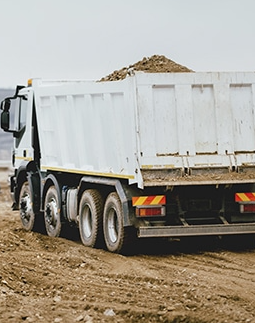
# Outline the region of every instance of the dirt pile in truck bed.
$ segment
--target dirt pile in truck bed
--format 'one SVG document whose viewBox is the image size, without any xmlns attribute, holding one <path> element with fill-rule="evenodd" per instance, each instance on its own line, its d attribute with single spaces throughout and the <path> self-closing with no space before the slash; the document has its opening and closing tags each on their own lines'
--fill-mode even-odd
<svg viewBox="0 0 255 323">
<path fill-rule="evenodd" d="M 169 59 L 162 55 L 154 55 L 150 57 L 145 57 L 140 61 L 136 63 L 115 71 L 107 76 L 102 78 L 100 81 L 115 81 L 125 79 L 127 75 L 131 75 L 133 71 L 142 71 L 148 73 L 170 73 L 189 72 L 193 72 L 192 70 L 173 61 Z"/>
</svg>

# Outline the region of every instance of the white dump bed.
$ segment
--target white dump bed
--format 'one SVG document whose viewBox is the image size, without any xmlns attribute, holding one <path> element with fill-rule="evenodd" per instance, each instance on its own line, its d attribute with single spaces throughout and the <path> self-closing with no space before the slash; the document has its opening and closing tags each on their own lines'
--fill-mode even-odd
<svg viewBox="0 0 255 323">
<path fill-rule="evenodd" d="M 112 82 L 44 82 L 39 80 L 33 84 L 35 95 L 42 160 L 42 168 L 68 171 L 94 175 L 127 178 L 130 183 L 138 183 L 139 188 L 145 185 L 180 185 L 222 183 L 245 181 L 255 181 L 255 73 L 251 72 L 239 73 L 168 73 L 160 74 L 138 73 L 122 81 Z"/>
</svg>

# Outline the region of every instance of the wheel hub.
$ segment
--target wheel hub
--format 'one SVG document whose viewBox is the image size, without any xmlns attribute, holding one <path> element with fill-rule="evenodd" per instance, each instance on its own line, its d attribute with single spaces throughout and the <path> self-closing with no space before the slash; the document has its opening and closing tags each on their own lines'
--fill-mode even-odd
<svg viewBox="0 0 255 323">
<path fill-rule="evenodd" d="M 55 227 L 57 222 L 58 216 L 58 210 L 56 201 L 53 198 L 46 206 L 46 220 L 48 224 L 54 227 Z"/>
<path fill-rule="evenodd" d="M 91 211 L 88 205 L 85 208 L 84 213 L 84 217 L 83 226 L 84 232 L 87 237 L 90 237 L 92 232 L 92 220 Z"/>
<path fill-rule="evenodd" d="M 118 238 L 118 222 L 116 213 L 114 209 L 112 209 L 109 215 L 108 224 L 108 229 L 109 237 L 112 242 L 116 242 Z"/>
<path fill-rule="evenodd" d="M 32 210 L 32 203 L 29 195 L 26 195 L 22 197 L 20 203 L 20 214 L 22 219 L 29 220 L 31 216 Z"/>
</svg>

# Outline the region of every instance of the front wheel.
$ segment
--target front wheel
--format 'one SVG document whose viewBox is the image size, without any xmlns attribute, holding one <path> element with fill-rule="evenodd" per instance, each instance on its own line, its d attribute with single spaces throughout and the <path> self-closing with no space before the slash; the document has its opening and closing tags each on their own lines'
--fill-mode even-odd
<svg viewBox="0 0 255 323">
<path fill-rule="evenodd" d="M 54 187 L 56 186 L 52 186 L 48 188 L 45 199 L 44 210 L 44 214 L 46 233 L 47 231 L 48 236 L 55 237 L 59 237 L 61 232 L 62 225 L 61 224 L 61 205 L 59 199 L 57 189 Z"/>
<path fill-rule="evenodd" d="M 123 220 L 124 217 L 121 202 L 116 192 L 114 192 L 109 194 L 106 200 L 104 209 L 103 220 L 103 226 L 105 242 L 107 249 L 112 252 L 116 253 L 120 253 L 127 252 L 129 247 L 131 246 L 131 242 L 134 242 L 134 232 L 132 228 L 128 228 L 124 227 Z"/>
<path fill-rule="evenodd" d="M 35 214 L 33 210 L 32 203 L 32 197 L 31 190 L 30 190 L 28 182 L 24 182 L 21 188 L 20 194 L 19 197 L 19 206 L 21 223 L 23 228 L 28 231 L 32 231 L 34 229 L 35 223 Z"/>
<path fill-rule="evenodd" d="M 33 197 L 29 185 L 28 181 L 24 182 L 21 188 L 19 196 L 19 206 L 21 223 L 23 228 L 27 231 L 37 231 L 35 232 L 45 233 L 45 228 L 42 214 L 40 212 L 36 213 L 34 212 L 33 207 Z"/>
</svg>

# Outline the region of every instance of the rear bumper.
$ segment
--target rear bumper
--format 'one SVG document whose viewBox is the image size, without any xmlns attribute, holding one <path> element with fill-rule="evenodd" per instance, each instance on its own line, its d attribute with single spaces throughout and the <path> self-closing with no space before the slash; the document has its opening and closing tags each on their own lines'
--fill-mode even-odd
<svg viewBox="0 0 255 323">
<path fill-rule="evenodd" d="M 255 234 L 255 223 L 245 223 L 241 224 L 240 223 L 236 224 L 227 224 L 207 225 L 173 226 L 160 226 L 140 227 L 138 230 L 138 238 L 155 237 L 174 237 L 197 236 L 222 235 L 241 234 Z"/>
</svg>

